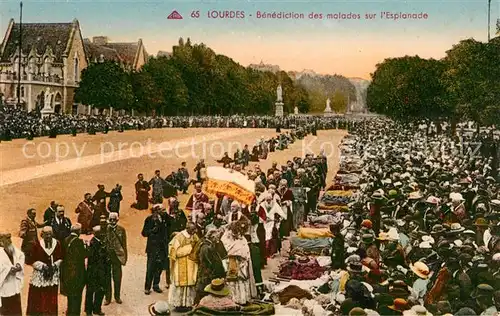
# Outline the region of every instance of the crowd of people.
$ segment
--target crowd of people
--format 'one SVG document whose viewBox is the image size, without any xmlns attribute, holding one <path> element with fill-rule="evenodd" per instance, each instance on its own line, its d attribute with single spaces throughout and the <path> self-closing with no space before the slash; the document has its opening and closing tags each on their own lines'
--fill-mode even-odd
<svg viewBox="0 0 500 316">
<path fill-rule="evenodd" d="M 75 136 L 79 133 L 86 133 L 90 134 L 105 133 L 111 131 L 142 130 L 154 128 L 281 128 L 290 129 L 312 123 L 316 124 L 317 129 L 346 129 L 348 122 L 353 121 L 341 117 L 331 118 L 324 118 L 320 116 L 292 116 L 280 117 L 261 115 L 206 116 L 158 116 L 154 117 L 146 116 L 118 115 L 85 115 L 53 114 L 43 117 L 40 112 L 34 111 L 28 112 L 11 107 L 0 107 L 0 141 L 7 141 L 19 138 L 33 139 L 34 137 L 47 136 L 53 137 L 64 134 L 71 134 Z"/>
<path fill-rule="evenodd" d="M 255 183 L 255 199 L 248 205 L 239 202 L 237 197 L 220 194 L 213 196 L 204 191 L 207 165 L 201 160 L 193 169 L 193 178 L 186 164 L 164 178 L 158 169 L 149 182 L 140 173 L 135 184 L 137 202 L 132 207 L 152 212 L 144 221 L 142 235 L 146 240 L 146 270 L 144 294 L 163 293 L 160 281 L 164 270 L 168 297 L 147 307 L 152 315 L 168 315 L 171 309 L 196 315 L 274 314 L 301 315 L 497 315 L 500 307 L 500 184 L 498 176 L 498 137 L 489 131 L 471 131 L 462 125 L 454 136 L 446 126 L 403 125 L 378 117 L 367 124 L 348 123 L 350 134 L 342 140 L 340 167 L 333 180 L 327 179 L 328 161 L 323 153 L 308 153 L 303 157 L 292 157 L 281 167 L 275 162 L 269 170 L 262 170 L 258 162 L 274 150 L 285 150 L 298 139 L 317 132 L 319 121 L 307 121 L 290 132 L 280 132 L 270 140 L 262 139 L 252 148 L 225 155 L 219 161 L 225 168 L 244 175 Z M 95 195 L 87 193 L 77 208 L 78 223 L 73 224 L 65 217 L 64 206 L 55 202 L 45 211 L 43 224 L 36 221 L 36 210 L 30 209 L 21 224 L 22 250 L 13 247 L 10 234 L 0 234 L 0 291 L 2 316 L 22 314 L 20 296 L 25 264 L 31 265 L 34 271 L 30 279 L 27 315 L 56 315 L 58 310 L 57 297 L 59 291 L 68 298 L 68 315 L 79 315 L 86 286 L 84 309 L 87 315 L 104 315 L 101 305 L 121 304 L 122 267 L 127 261 L 126 230 L 118 224 L 121 198 L 119 184 L 110 193 L 100 184 Z M 272 260 L 280 260 L 279 269 L 272 278 L 264 278 L 262 272 Z M 176 195 L 187 192 L 193 183 L 194 191 L 182 208 Z M 280 120 L 276 130 L 284 126 Z"/>
</svg>

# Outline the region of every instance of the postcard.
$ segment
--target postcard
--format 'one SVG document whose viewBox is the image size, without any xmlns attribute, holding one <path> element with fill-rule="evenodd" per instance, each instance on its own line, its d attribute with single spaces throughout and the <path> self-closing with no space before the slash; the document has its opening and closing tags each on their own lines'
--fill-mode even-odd
<svg viewBox="0 0 500 316">
<path fill-rule="evenodd" d="M 299 315 L 493 315 L 500 306 L 498 297 L 500 186 L 500 5 L 496 0 L 137 0 L 4 0 L 0 2 L 0 238 L 0 315 Z"/>
</svg>

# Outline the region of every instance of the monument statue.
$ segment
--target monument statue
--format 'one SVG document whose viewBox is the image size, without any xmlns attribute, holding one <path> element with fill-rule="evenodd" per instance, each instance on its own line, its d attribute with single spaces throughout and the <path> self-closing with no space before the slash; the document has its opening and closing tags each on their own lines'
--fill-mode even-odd
<svg viewBox="0 0 500 316">
<path fill-rule="evenodd" d="M 45 102 L 44 107 L 46 109 L 52 109 L 51 103 L 52 99 L 52 95 L 49 88 L 48 87 L 45 93 L 44 104 Z"/>
<path fill-rule="evenodd" d="M 294 110 L 294 114 L 297 115 L 299 114 L 299 110 L 297 106 L 295 106 Z"/>
<path fill-rule="evenodd" d="M 284 115 L 283 106 L 284 105 L 282 95 L 282 88 L 281 83 L 277 88 L 276 93 L 277 91 L 277 100 L 275 104 L 276 108 L 275 109 L 275 116 L 281 117 Z"/>
<path fill-rule="evenodd" d="M 281 83 L 277 88 L 277 102 L 281 102 L 283 101 L 282 96 L 282 88 Z"/>
<path fill-rule="evenodd" d="M 330 104 L 331 102 L 329 98 L 328 98 L 326 102 L 326 107 L 324 111 L 324 112 L 328 113 L 332 112 L 331 106 Z"/>
</svg>

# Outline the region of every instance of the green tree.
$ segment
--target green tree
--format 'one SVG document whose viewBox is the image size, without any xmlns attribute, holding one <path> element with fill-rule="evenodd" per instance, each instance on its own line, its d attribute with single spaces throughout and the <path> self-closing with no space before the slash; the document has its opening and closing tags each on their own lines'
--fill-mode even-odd
<svg viewBox="0 0 500 316">
<path fill-rule="evenodd" d="M 405 56 L 406 57 L 386 59 L 382 63 L 377 65 L 376 71 L 372 75 L 372 80 L 367 92 L 367 104 L 370 110 L 377 113 L 384 114 L 390 117 L 401 120 L 408 120 L 422 118 L 432 119 L 434 120 L 443 117 L 448 117 L 452 115 L 452 111 L 444 101 L 445 91 L 441 81 L 441 77 L 445 68 L 441 61 L 432 59 L 427 60 L 416 56 L 413 57 Z"/>
<path fill-rule="evenodd" d="M 334 112 L 338 113 L 342 113 L 346 112 L 348 100 L 344 93 L 340 91 L 336 91 L 331 98 L 331 107 Z M 325 106 L 326 108 L 326 103 Z"/>
<path fill-rule="evenodd" d="M 135 98 L 134 109 L 144 113 L 151 114 L 153 110 L 156 112 L 160 109 L 157 107 L 166 104 L 162 93 L 151 74 L 143 69 L 138 72 L 132 73 L 132 85 Z"/>
<path fill-rule="evenodd" d="M 322 113 L 326 106 L 326 101 L 328 97 L 332 98 L 338 92 L 353 101 L 356 99 L 355 88 L 353 84 L 345 77 L 338 75 L 315 76 L 303 75 L 296 81 L 296 85 L 305 89 L 308 96 L 308 110 L 317 113 Z M 343 106 L 336 109 L 340 112 L 344 112 L 346 108 Z"/>
<path fill-rule="evenodd" d="M 134 96 L 130 76 L 121 66 L 114 62 L 108 61 L 101 63 L 96 63 L 90 64 L 87 68 L 82 71 L 81 80 L 79 86 L 75 92 L 75 101 L 85 104 L 90 105 L 102 110 L 111 107 L 118 109 L 130 109 L 134 101 Z"/>
<path fill-rule="evenodd" d="M 192 44 L 189 38 L 185 41 L 181 37 L 170 57 L 151 58 L 143 67 L 141 71 L 132 75 L 135 98 L 134 108 L 147 112 L 155 112 L 161 114 L 221 114 L 225 115 L 241 113 L 248 114 L 273 114 L 276 97 L 276 87 L 280 82 L 283 87 L 283 94 L 286 111 L 292 112 L 294 107 L 298 106 L 302 112 L 308 112 L 310 103 L 308 92 L 305 88 L 295 83 L 286 72 L 275 73 L 259 71 L 244 67 L 225 55 L 218 55 L 211 49 L 203 44 Z"/>
<path fill-rule="evenodd" d="M 147 64 L 143 66 L 142 72 L 147 73 L 152 80 L 147 82 L 148 86 L 148 92 L 153 94 L 142 100 L 154 100 L 153 108 L 155 109 L 156 113 L 165 115 L 186 114 L 188 102 L 188 91 L 186 86 L 179 71 L 168 57 L 159 57 L 150 60 Z"/>
<path fill-rule="evenodd" d="M 457 115 L 462 116 L 483 124 L 488 124 L 499 123 L 498 119 L 500 96 L 500 46 L 498 40 L 495 39 L 489 43 L 484 43 L 476 41 L 472 39 L 468 39 L 460 42 L 452 47 L 447 53 L 444 62 L 446 68 L 442 77 L 442 81 L 445 86 L 449 103 L 457 105 Z"/>
</svg>

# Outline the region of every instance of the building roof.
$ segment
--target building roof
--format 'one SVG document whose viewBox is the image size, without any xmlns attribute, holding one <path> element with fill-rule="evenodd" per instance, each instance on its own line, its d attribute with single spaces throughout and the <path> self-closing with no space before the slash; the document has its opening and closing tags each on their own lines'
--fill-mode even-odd
<svg viewBox="0 0 500 316">
<path fill-rule="evenodd" d="M 55 62 L 62 62 L 62 58 L 68 47 L 68 43 L 71 37 L 72 31 L 76 20 L 72 23 L 22 23 L 22 50 L 23 54 L 29 54 L 32 48 L 34 47 L 39 55 L 45 53 L 47 47 L 50 47 L 55 57 Z M 19 37 L 20 27 L 19 23 L 14 23 L 11 19 L 11 24 L 5 36 L 1 52 L 0 61 L 10 61 L 11 56 L 17 51 L 19 43 Z"/>
<path fill-rule="evenodd" d="M 91 41 L 87 39 L 83 41 L 87 55 L 92 60 L 99 60 L 101 53 L 105 60 L 112 60 L 121 62 L 127 65 L 135 66 L 137 61 L 135 60 L 138 58 L 139 52 L 142 46 L 142 40 L 140 39 L 136 42 L 111 42 L 101 43 L 97 44 L 95 41 Z"/>
<path fill-rule="evenodd" d="M 138 52 L 139 46 L 139 42 L 134 42 L 136 43 L 107 43 L 105 47 L 115 49 L 119 55 L 126 64 L 134 65 L 135 63 L 136 56 Z"/>
<path fill-rule="evenodd" d="M 95 60 L 99 60 L 101 56 L 102 55 L 105 60 L 111 60 L 120 62 L 124 61 L 120 55 L 115 49 L 101 45 L 94 44 L 89 41 L 85 41 L 84 44 L 85 50 L 87 54 L 92 61 Z"/>
</svg>

